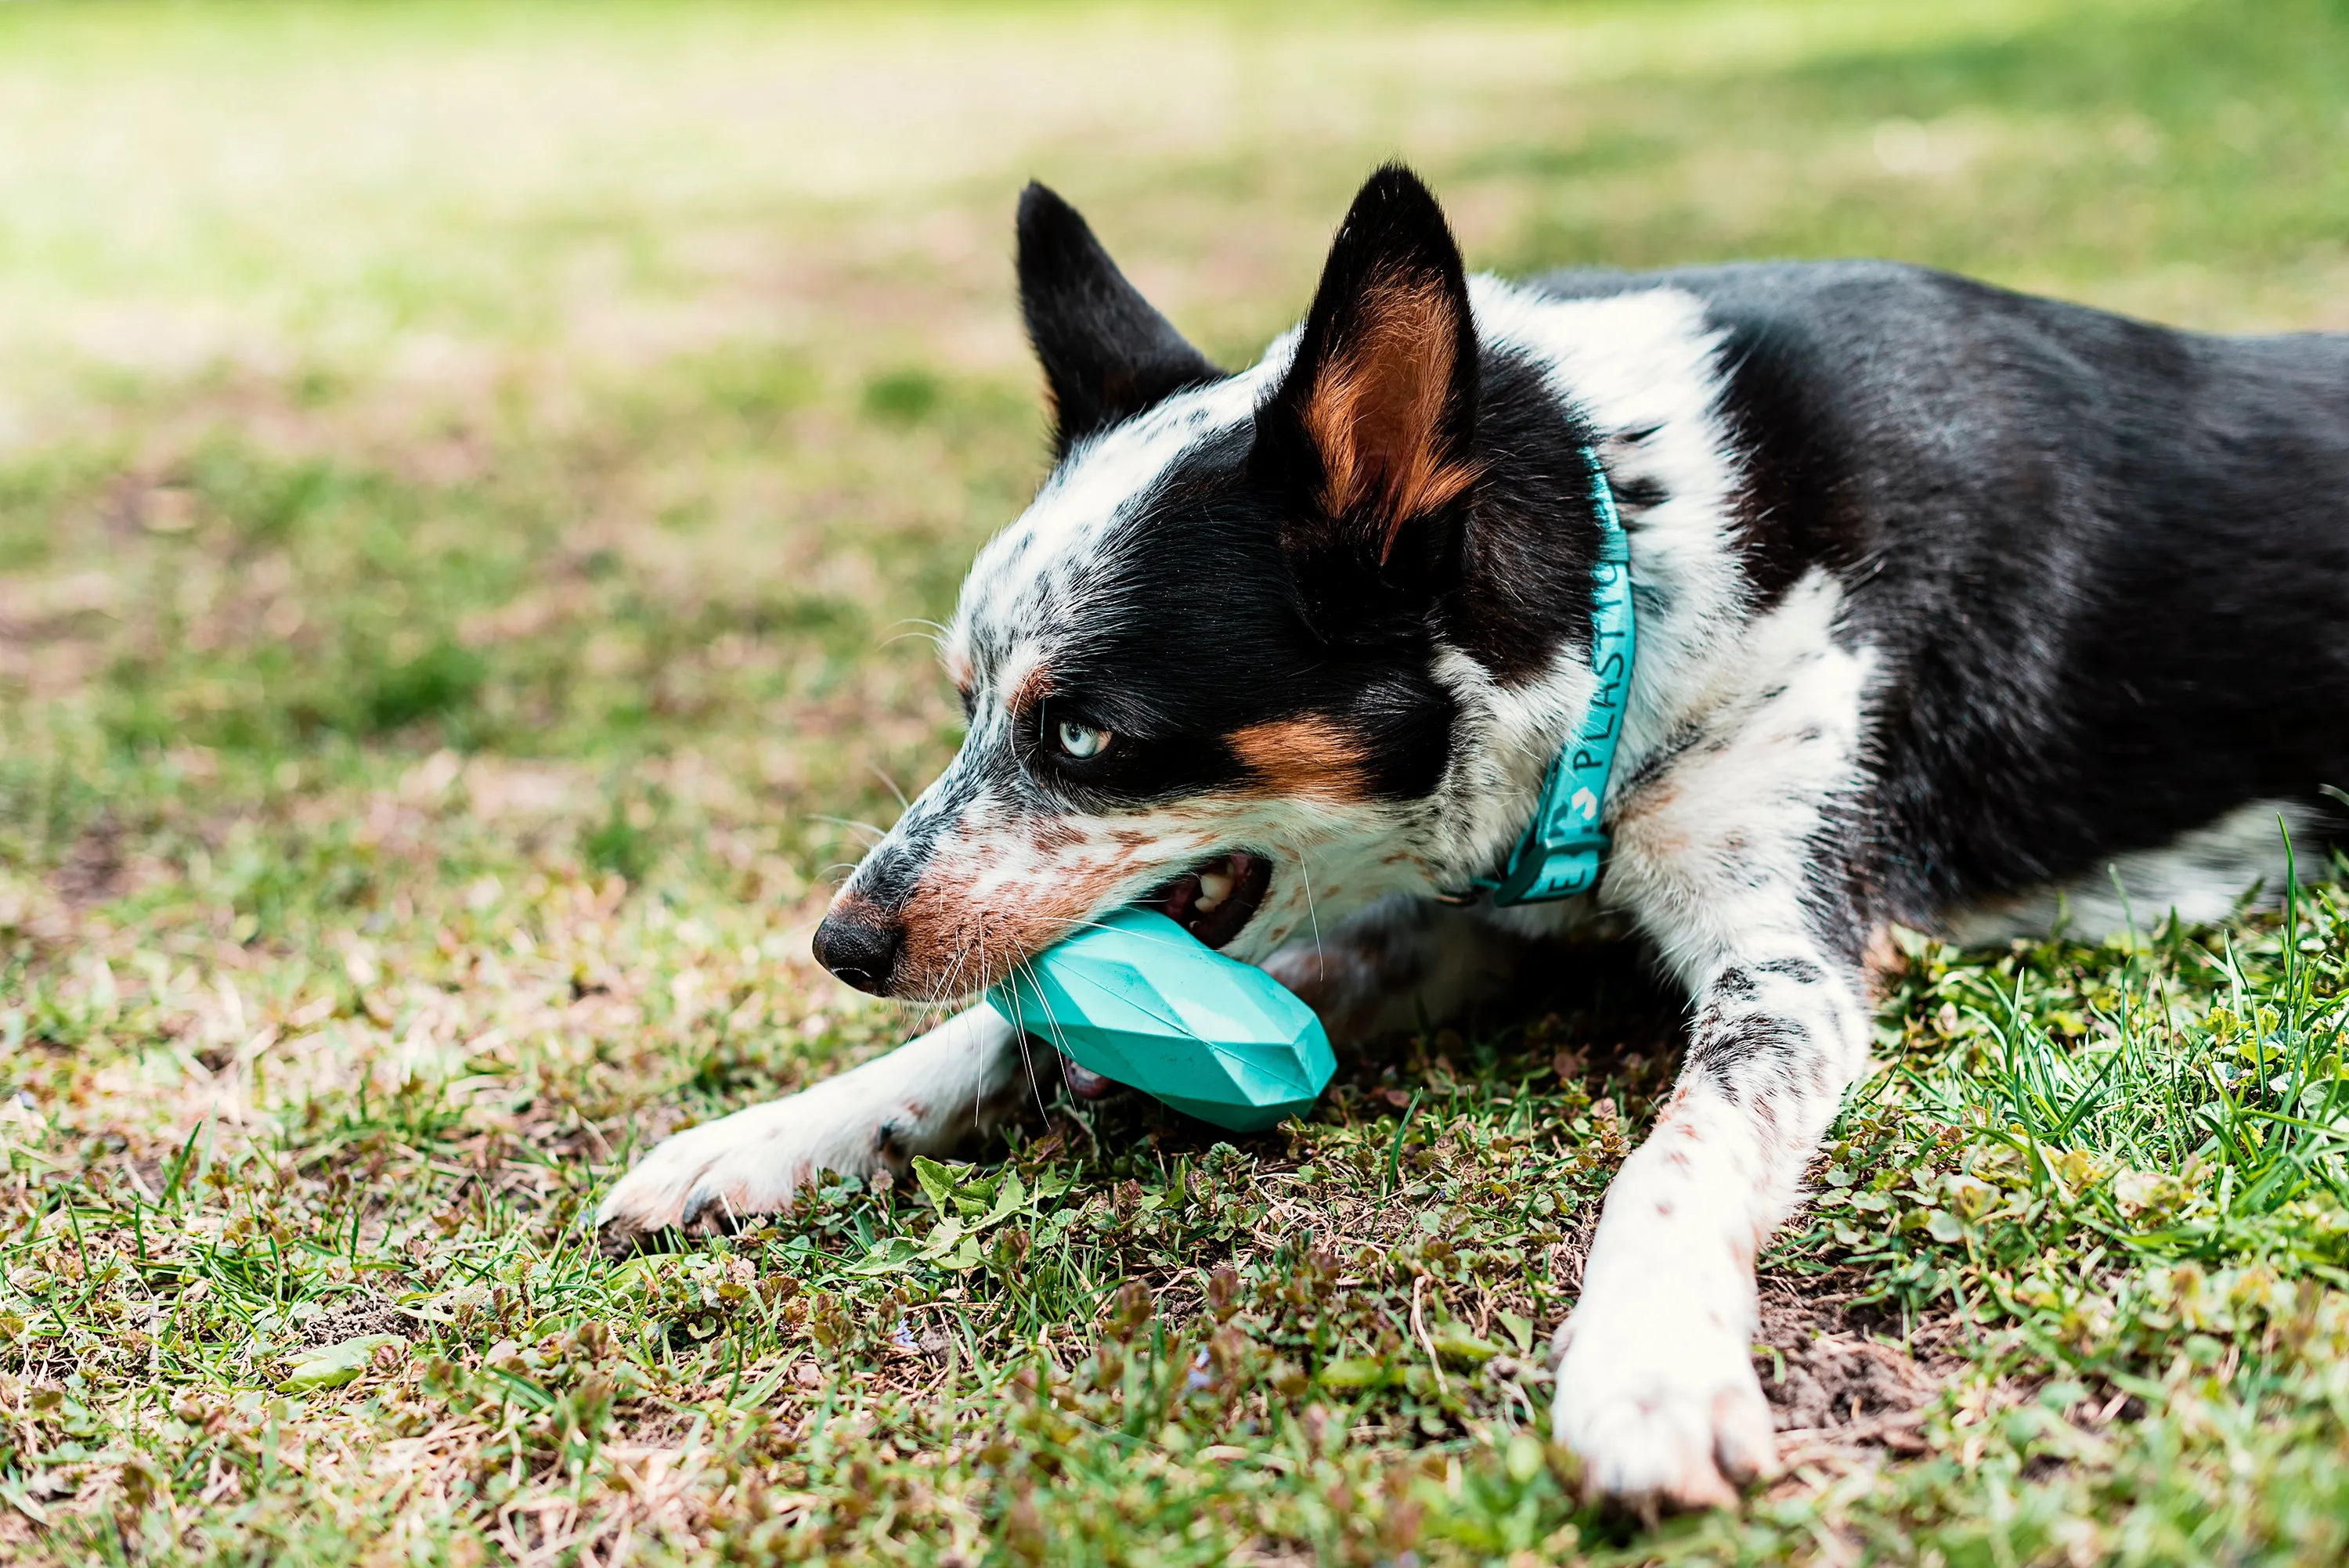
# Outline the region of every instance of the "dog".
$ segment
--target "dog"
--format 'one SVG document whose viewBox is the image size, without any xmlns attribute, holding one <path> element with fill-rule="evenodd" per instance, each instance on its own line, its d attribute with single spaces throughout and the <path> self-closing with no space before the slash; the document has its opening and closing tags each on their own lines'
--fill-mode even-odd
<svg viewBox="0 0 2349 1568">
<path fill-rule="evenodd" d="M 1805 1170 L 1868 1053 L 1870 985 L 1896 924 L 1982 943 L 2049 928 L 2117 929 L 2128 913 L 2221 918 L 2248 886 L 2282 886 L 2285 824 L 2312 860 L 2338 829 L 2322 793 L 2349 765 L 2349 336 L 2199 336 L 1906 265 L 1860 261 L 1471 278 L 1434 196 L 1392 164 L 1364 184 L 1336 236 L 1306 319 L 1237 375 L 1213 366 L 1130 285 L 1074 209 L 1032 184 L 1018 208 L 1018 284 L 1054 414 L 1054 467 L 1029 510 L 978 553 L 942 649 L 968 724 L 960 751 L 843 884 L 813 938 L 820 962 L 864 992 L 929 1002 L 972 995 L 1092 916 L 1146 899 L 1225 954 L 1268 967 L 1347 1038 L 1455 1013 L 1507 972 L 1525 944 L 1614 921 L 1640 934 L 1692 1002 L 1681 1078 L 1604 1199 L 1578 1304 L 1560 1331 L 1553 1425 L 1597 1491 L 1643 1505 L 1722 1505 L 1775 1465 L 1771 1418 L 1752 1363 L 1757 1251 L 1800 1199 Z M 821 1169 L 858 1175 L 950 1149 L 1014 1110 L 1026 1088 L 1021 1039 L 978 1006 L 833 1080 L 671 1137 L 615 1187 L 598 1217 L 608 1237 L 779 1210 Z M 1604 495 L 1627 531 L 1638 643 L 1603 818 L 1609 845 L 1595 892 L 1504 909 L 1483 893 L 1532 819 L 1552 766 L 1593 715 L 1594 586 Z"/>
</svg>

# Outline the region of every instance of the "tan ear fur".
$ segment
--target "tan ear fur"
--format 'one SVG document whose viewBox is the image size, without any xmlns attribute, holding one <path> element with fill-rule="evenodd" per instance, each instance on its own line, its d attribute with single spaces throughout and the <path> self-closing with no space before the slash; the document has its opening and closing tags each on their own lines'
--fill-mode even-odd
<svg viewBox="0 0 2349 1568">
<path fill-rule="evenodd" d="M 1442 422 L 1459 348 L 1459 323 L 1439 279 L 1390 276 L 1374 282 L 1366 291 L 1349 335 L 1327 356 L 1299 410 L 1304 429 L 1320 454 L 1325 478 L 1319 502 L 1332 518 L 1369 510 L 1381 524 L 1379 558 L 1382 565 L 1403 522 L 1454 500 L 1475 480 L 1474 468 L 1443 450 Z"/>
</svg>

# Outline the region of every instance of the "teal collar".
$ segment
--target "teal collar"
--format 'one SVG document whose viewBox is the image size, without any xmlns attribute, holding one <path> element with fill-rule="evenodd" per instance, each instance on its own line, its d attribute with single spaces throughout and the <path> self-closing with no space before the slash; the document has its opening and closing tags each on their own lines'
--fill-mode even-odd
<svg viewBox="0 0 2349 1568">
<path fill-rule="evenodd" d="M 1477 884 L 1499 907 L 1548 902 L 1588 892 L 1598 882 L 1609 842 L 1600 820 L 1624 719 L 1637 643 L 1628 544 L 1609 482 L 1596 454 L 1585 449 L 1591 471 L 1591 496 L 1599 530 L 1599 551 L 1594 572 L 1590 659 L 1597 681 L 1581 732 L 1550 767 L 1537 809 L 1501 879 L 1478 879 Z"/>
</svg>

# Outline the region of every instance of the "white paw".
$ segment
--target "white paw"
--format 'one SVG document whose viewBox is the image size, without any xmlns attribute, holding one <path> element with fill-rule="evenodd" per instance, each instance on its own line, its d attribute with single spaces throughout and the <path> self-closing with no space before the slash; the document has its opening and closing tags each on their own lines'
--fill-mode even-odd
<svg viewBox="0 0 2349 1568">
<path fill-rule="evenodd" d="M 706 1220 L 722 1225 L 788 1208 L 795 1192 L 825 1169 L 861 1179 L 886 1161 L 895 1165 L 914 1153 L 944 1153 L 1007 1103 L 1010 1089 L 1025 1083 L 1011 1071 L 1022 1060 L 1015 1030 L 989 1008 L 975 1006 L 900 1048 L 784 1099 L 750 1108 L 667 1139 L 618 1183 L 598 1210 L 597 1225 L 606 1243 L 617 1247 L 645 1233 Z"/>
<path fill-rule="evenodd" d="M 1650 1279 L 1628 1289 L 1589 1291 L 1560 1332 L 1554 1434 L 1583 1460 L 1586 1491 L 1652 1511 L 1659 1503 L 1684 1509 L 1734 1505 L 1738 1484 L 1775 1473 L 1775 1450 L 1771 1413 L 1752 1365 L 1748 1313 L 1734 1286 L 1702 1286 L 1685 1277 L 1676 1281 Z"/>
<path fill-rule="evenodd" d="M 824 1168 L 860 1177 L 876 1165 L 877 1125 L 869 1118 L 845 1116 L 821 1093 L 807 1093 L 753 1107 L 667 1138 L 625 1176 L 604 1201 L 596 1214 L 596 1226 L 607 1241 L 619 1242 L 670 1227 L 688 1227 L 704 1219 L 723 1225 L 788 1208 L 793 1194 Z"/>
</svg>

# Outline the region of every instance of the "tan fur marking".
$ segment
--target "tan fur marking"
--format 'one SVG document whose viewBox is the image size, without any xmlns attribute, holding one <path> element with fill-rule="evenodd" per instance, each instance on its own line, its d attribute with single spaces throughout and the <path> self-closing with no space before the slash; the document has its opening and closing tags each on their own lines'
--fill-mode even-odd
<svg viewBox="0 0 2349 1568">
<path fill-rule="evenodd" d="M 1040 662 L 1029 667 L 1007 698 L 1007 707 L 1012 714 L 1027 714 L 1050 696 L 1051 684 L 1048 667 Z"/>
<path fill-rule="evenodd" d="M 1471 467 L 1443 461 L 1436 438 L 1457 349 L 1457 323 L 1442 287 L 1422 281 L 1394 279 L 1373 284 L 1364 302 L 1361 326 L 1330 355 L 1302 409 L 1304 426 L 1321 456 L 1326 476 L 1320 504 L 1334 518 L 1370 503 L 1384 525 L 1379 558 L 1383 562 L 1402 522 L 1458 497 L 1476 478 Z"/>
<path fill-rule="evenodd" d="M 1276 795 L 1314 799 L 1338 803 L 1358 803 L 1371 793 L 1366 763 L 1359 740 L 1330 720 L 1311 717 L 1252 726 L 1230 736 L 1231 748 L 1262 786 Z"/>
<path fill-rule="evenodd" d="M 856 922 L 873 923 L 885 918 L 876 905 L 862 895 L 844 889 L 836 893 L 827 909 L 826 918 L 839 917 Z"/>
<path fill-rule="evenodd" d="M 1133 857 L 1119 855 L 1056 869 L 1050 877 L 1026 882 L 1015 892 L 1002 887 L 984 895 L 976 892 L 966 876 L 933 868 L 921 878 L 899 913 L 904 943 L 891 991 L 902 998 L 939 1000 L 975 994 L 1004 979 L 1016 964 L 1050 945 L 1092 913 L 1133 870 Z"/>
</svg>

